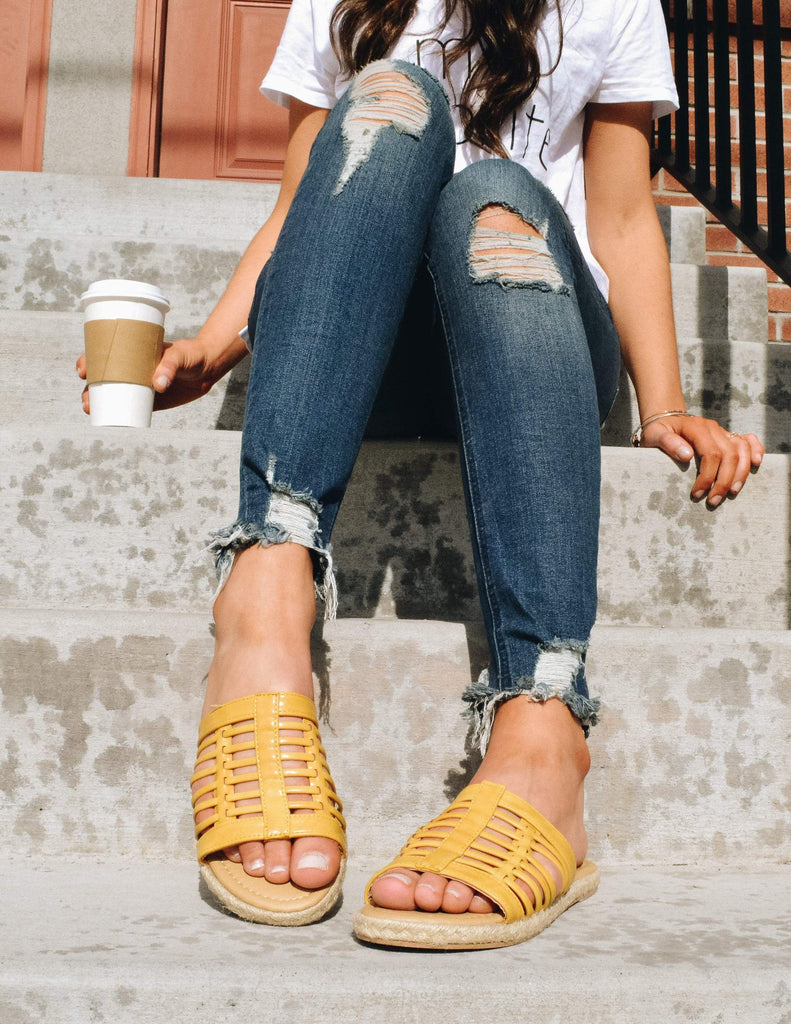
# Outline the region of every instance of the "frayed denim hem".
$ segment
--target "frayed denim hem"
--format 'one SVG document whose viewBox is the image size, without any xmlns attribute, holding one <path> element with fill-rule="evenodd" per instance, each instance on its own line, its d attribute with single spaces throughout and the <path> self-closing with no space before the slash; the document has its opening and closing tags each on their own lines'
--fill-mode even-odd
<svg viewBox="0 0 791 1024">
<path fill-rule="evenodd" d="M 601 702 L 599 698 L 586 697 L 577 692 L 571 684 L 537 682 L 534 678 L 527 676 L 519 677 L 513 686 L 503 690 L 494 689 L 489 684 L 488 669 L 484 669 L 476 683 L 471 684 L 463 693 L 462 698 L 467 705 L 465 713 L 473 722 L 472 743 L 480 748 L 481 755 L 485 754 L 490 739 L 495 713 L 500 704 L 521 694 L 536 702 L 544 702 L 552 698 L 558 698 L 567 706 L 580 723 L 587 738 L 592 726 L 598 723 Z"/>
<path fill-rule="evenodd" d="M 325 548 L 320 547 L 280 525 L 270 522 L 260 525 L 238 522 L 215 532 L 211 537 L 206 550 L 210 552 L 214 559 L 218 582 L 215 598 L 223 588 L 231 571 L 235 557 L 238 552 L 255 544 L 266 546 L 289 542 L 299 543 L 311 550 L 314 567 L 314 579 L 316 594 L 325 604 L 325 620 L 336 619 L 338 597 L 330 544 Z"/>
</svg>

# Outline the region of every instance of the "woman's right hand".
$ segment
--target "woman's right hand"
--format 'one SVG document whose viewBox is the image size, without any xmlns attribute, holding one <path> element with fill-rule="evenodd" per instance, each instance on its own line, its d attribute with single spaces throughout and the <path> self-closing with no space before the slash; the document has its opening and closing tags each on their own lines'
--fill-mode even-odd
<svg viewBox="0 0 791 1024">
<path fill-rule="evenodd" d="M 154 410 L 161 410 L 171 408 L 191 402 L 205 395 L 213 386 L 239 359 L 233 358 L 220 362 L 210 353 L 209 346 L 199 338 L 167 342 L 164 353 L 153 374 L 152 385 L 155 391 Z M 87 375 L 84 352 L 77 360 L 76 369 L 79 377 L 85 381 Z M 82 393 L 82 406 L 85 413 L 90 412 L 89 391 L 87 384 Z M 246 353 L 242 342 L 238 342 L 242 347 L 239 357 Z"/>
</svg>

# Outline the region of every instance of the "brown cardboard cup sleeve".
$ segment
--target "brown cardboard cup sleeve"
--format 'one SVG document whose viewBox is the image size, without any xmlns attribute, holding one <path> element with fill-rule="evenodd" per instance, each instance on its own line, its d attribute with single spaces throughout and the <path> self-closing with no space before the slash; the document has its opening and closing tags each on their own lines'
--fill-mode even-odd
<svg viewBox="0 0 791 1024">
<path fill-rule="evenodd" d="M 113 319 L 86 321 L 85 329 L 87 384 L 107 382 L 131 383 L 151 387 L 153 373 L 161 358 L 164 350 L 164 326 L 136 320 Z"/>
</svg>

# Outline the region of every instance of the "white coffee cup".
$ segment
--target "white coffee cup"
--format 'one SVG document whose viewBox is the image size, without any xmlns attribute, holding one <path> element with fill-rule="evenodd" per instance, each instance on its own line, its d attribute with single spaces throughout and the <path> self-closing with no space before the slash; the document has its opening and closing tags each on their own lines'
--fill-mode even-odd
<svg viewBox="0 0 791 1024">
<path fill-rule="evenodd" d="M 110 425 L 150 427 L 154 396 L 151 380 L 163 350 L 165 313 L 170 309 L 169 303 L 156 286 L 142 282 L 119 279 L 108 279 L 92 283 L 80 297 L 80 304 L 85 313 L 86 360 L 90 402 L 90 423 L 101 427 Z"/>
</svg>

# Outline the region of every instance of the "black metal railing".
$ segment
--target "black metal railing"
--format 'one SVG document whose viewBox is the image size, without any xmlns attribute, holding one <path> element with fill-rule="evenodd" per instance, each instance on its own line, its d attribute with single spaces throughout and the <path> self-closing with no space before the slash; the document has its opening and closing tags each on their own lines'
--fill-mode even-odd
<svg viewBox="0 0 791 1024">
<path fill-rule="evenodd" d="M 662 0 L 674 49 L 675 76 L 681 109 L 659 120 L 657 128 L 654 168 L 663 167 L 788 284 L 791 284 L 791 255 L 787 249 L 781 45 L 780 0 L 762 0 L 762 26 L 754 25 L 753 0 L 735 0 L 738 107 L 738 146 L 733 146 L 729 41 L 731 37 L 728 0 Z M 756 114 L 755 39 L 763 40 L 763 83 L 765 94 L 766 216 L 759 219 Z M 738 170 L 738 204 L 734 202 L 733 171 Z M 713 90 L 710 86 L 709 61 L 713 59 Z M 692 57 L 692 88 L 690 97 L 689 53 Z M 714 165 L 712 169 L 712 122 Z"/>
</svg>

